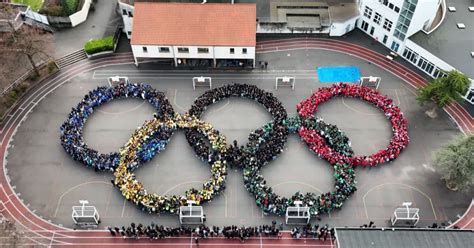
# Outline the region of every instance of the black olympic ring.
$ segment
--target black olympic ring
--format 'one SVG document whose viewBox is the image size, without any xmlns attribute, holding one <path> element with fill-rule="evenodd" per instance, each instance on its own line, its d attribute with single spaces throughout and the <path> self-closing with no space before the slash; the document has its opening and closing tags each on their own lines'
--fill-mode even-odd
<svg viewBox="0 0 474 248">
<path fill-rule="evenodd" d="M 274 158 L 283 151 L 287 136 L 287 129 L 283 123 L 287 117 L 287 113 L 280 101 L 269 92 L 266 92 L 253 85 L 243 84 L 231 84 L 207 91 L 195 100 L 188 113 L 199 118 L 208 106 L 221 100 L 232 97 L 241 97 L 254 100 L 263 105 L 269 112 L 272 116 L 272 121 L 263 127 L 252 132 L 249 136 L 249 140 L 246 145 L 239 148 L 235 140 L 232 145 L 228 147 L 227 157 L 229 163 L 238 167 L 242 167 L 245 158 L 250 158 L 245 155 L 251 151 L 254 155 L 255 160 L 249 161 L 260 166 Z M 198 132 L 191 130 L 186 130 L 186 136 L 190 145 L 200 150 L 195 150 L 196 154 L 204 160 L 212 161 L 212 154 L 209 153 L 209 149 Z M 193 146 L 196 143 L 203 144 L 203 146 Z"/>
<path fill-rule="evenodd" d="M 298 105 L 299 116 L 288 118 L 281 102 L 270 93 L 251 85 L 243 84 L 232 84 L 208 91 L 196 99 L 188 113 L 184 115 L 175 114 L 164 94 L 153 90 L 150 86 L 142 84 L 123 84 L 113 88 L 99 87 L 96 91 L 91 91 L 71 113 L 61 128 L 61 143 L 66 151 L 75 159 L 98 170 L 115 170 L 115 184 L 126 198 L 150 213 L 170 212 L 177 213 L 177 208 L 185 204 L 187 200 L 194 200 L 199 204 L 210 200 L 225 188 L 226 170 L 227 163 L 233 164 L 243 169 L 244 181 L 247 190 L 254 195 L 257 205 L 267 214 L 283 215 L 287 207 L 291 206 L 296 200 L 303 201 L 304 206 L 310 207 L 310 215 L 315 216 L 340 208 L 345 200 L 356 190 L 353 164 L 349 162 L 353 155 L 349 140 L 335 125 L 330 125 L 311 115 L 316 108 L 310 106 L 311 102 L 323 102 L 315 100 L 314 96 Z M 176 128 L 184 128 L 188 141 L 195 151 L 197 156 L 211 165 L 211 179 L 205 182 L 202 190 L 191 189 L 187 191 L 185 196 L 161 196 L 148 193 L 131 171 L 150 159 L 165 148 L 173 132 Z M 302 194 L 298 192 L 290 198 L 281 197 L 272 192 L 271 187 L 266 186 L 266 182 L 259 171 L 262 166 L 275 158 L 283 150 L 288 134 L 297 132 L 312 151 L 332 164 L 334 169 L 335 191 L 317 195 L 313 193 Z M 119 97 L 131 96 L 146 99 L 159 111 L 154 116 L 154 120 L 146 121 L 144 125 L 136 130 L 128 142 L 120 151 L 120 156 L 111 154 L 107 157 L 87 147 L 82 138 L 82 127 L 95 107 L 112 100 L 114 96 Z M 243 97 L 253 99 L 265 106 L 272 115 L 274 120 L 249 134 L 249 141 L 245 146 L 227 145 L 224 137 L 210 125 L 198 119 L 207 106 L 226 97 Z M 350 159 L 341 159 L 331 160 L 331 154 L 337 157 L 343 156 Z M 322 88 L 316 92 L 327 92 L 327 88 Z M 399 110 L 392 113 L 399 117 Z M 210 148 L 204 139 L 209 139 Z M 379 99 L 386 101 L 387 97 Z M 387 107 L 393 109 L 391 105 Z M 401 151 L 403 147 L 396 151 Z"/>
</svg>

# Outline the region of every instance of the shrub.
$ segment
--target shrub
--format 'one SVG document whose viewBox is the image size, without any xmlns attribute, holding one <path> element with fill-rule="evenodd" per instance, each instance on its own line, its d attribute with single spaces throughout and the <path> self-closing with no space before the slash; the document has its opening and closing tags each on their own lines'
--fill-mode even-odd
<svg viewBox="0 0 474 248">
<path fill-rule="evenodd" d="M 56 64 L 52 61 L 48 63 L 48 72 L 51 73 L 56 69 Z"/>
<path fill-rule="evenodd" d="M 48 6 L 43 6 L 43 7 L 40 12 L 42 14 L 52 16 L 63 16 L 64 14 L 63 7 L 57 4 L 52 4 Z"/>
<path fill-rule="evenodd" d="M 96 39 L 88 41 L 84 46 L 86 53 L 90 55 L 93 54 L 105 51 L 111 51 L 115 48 L 114 47 L 113 37 L 111 36 L 100 39 Z"/>
<path fill-rule="evenodd" d="M 35 81 L 39 79 L 40 75 L 37 73 L 33 72 L 29 77 L 30 80 Z"/>
<path fill-rule="evenodd" d="M 74 14 L 77 10 L 79 4 L 79 0 L 61 0 L 61 4 L 64 10 L 64 14 L 66 15 L 70 15 Z"/>
</svg>

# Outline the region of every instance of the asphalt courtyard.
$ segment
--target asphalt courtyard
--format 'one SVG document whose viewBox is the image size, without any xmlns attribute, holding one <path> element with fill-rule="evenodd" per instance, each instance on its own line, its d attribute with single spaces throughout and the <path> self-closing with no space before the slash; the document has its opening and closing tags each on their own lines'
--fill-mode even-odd
<svg viewBox="0 0 474 248">
<path fill-rule="evenodd" d="M 420 210 L 420 226 L 457 219 L 457 215 L 463 213 L 472 200 L 469 194 L 448 192 L 432 165 L 431 153 L 460 133 L 444 113 L 437 119 L 430 119 L 423 113 L 425 109 L 417 105 L 412 88 L 393 75 L 360 59 L 339 53 L 321 50 L 299 50 L 259 54 L 257 59 L 270 61 L 270 65 L 267 71 L 256 70 L 250 73 L 212 73 L 214 87 L 233 82 L 254 84 L 275 94 L 284 105 L 290 116 L 295 114 L 297 103 L 310 96 L 311 92 L 319 87 L 328 86 L 318 82 L 315 68 L 319 66 L 350 65 L 359 66 L 363 76 L 375 75 L 383 77 L 380 91 L 394 99 L 408 119 L 411 142 L 408 147 L 395 162 L 375 168 L 357 168 L 358 191 L 347 200 L 341 210 L 323 216 L 322 222 L 335 226 L 358 226 L 372 220 L 379 226 L 385 226 L 394 209 L 404 201 L 412 201 Z M 146 224 L 153 222 L 165 225 L 178 225 L 178 218 L 172 215 L 150 216 L 124 200 L 119 191 L 110 185 L 111 173 L 98 173 L 72 160 L 63 150 L 59 143 L 59 127 L 72 107 L 90 90 L 100 85 L 106 85 L 106 78 L 117 74 L 128 76 L 132 82 L 147 82 L 157 89 L 165 92 L 176 111 L 183 113 L 187 111 L 195 98 L 204 92 L 205 88 L 192 89 L 191 80 L 193 76 L 207 75 L 207 72 L 182 72 L 147 70 L 144 66 L 139 69 L 132 65 L 105 67 L 70 78 L 68 82 L 50 93 L 47 97 L 40 101 L 19 127 L 8 151 L 8 173 L 15 190 L 26 205 L 38 215 L 57 224 L 72 228 L 71 207 L 78 204 L 78 200 L 85 199 L 98 208 L 102 221 L 101 226 L 112 225 L 124 225 L 134 222 Z M 316 157 L 296 135 L 291 135 L 288 141 L 286 151 L 264 168 L 263 173 L 267 180 L 277 193 L 288 196 L 297 191 L 325 192 L 332 189 L 333 182 L 331 170 L 328 163 Z M 181 132 L 176 132 L 166 150 L 136 171 L 138 177 L 149 190 L 164 194 L 181 193 L 193 186 L 198 187 L 201 181 L 209 176 L 208 166 L 197 159 Z M 391 133 L 390 125 L 381 112 L 372 106 L 359 100 L 338 98 L 330 101 L 321 106 L 318 113 L 326 122 L 336 124 L 350 139 L 356 154 L 374 153 L 388 144 Z M 85 141 L 92 147 L 102 152 L 117 151 L 127 140 L 134 129 L 152 116 L 153 109 L 145 102 L 132 99 L 114 101 L 99 108 L 88 121 L 85 128 Z M 270 222 L 275 219 L 282 223 L 283 218 L 262 215 L 251 196 L 243 186 L 241 172 L 232 170 L 229 174 L 226 192 L 204 207 L 208 225 L 227 225 L 231 224 L 256 225 Z M 271 117 L 261 106 L 249 100 L 229 99 L 212 105 L 202 117 L 227 136 L 228 140 L 236 139 L 242 143 L 250 132 L 268 122 Z M 295 91 L 287 88 L 274 89 L 275 76 L 290 75 L 297 77 Z"/>
</svg>

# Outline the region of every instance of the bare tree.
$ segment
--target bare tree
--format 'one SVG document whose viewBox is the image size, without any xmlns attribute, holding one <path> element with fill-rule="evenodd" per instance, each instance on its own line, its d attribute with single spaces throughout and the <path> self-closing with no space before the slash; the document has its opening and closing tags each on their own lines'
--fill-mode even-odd
<svg viewBox="0 0 474 248">
<path fill-rule="evenodd" d="M 52 42 L 52 35 L 40 29 L 24 25 L 17 30 L 13 30 L 12 32 L 3 33 L 0 39 L 0 56 L 7 61 L 18 60 L 18 56 L 25 56 L 36 74 L 40 74 L 34 59 L 43 57 L 50 58 Z"/>
</svg>

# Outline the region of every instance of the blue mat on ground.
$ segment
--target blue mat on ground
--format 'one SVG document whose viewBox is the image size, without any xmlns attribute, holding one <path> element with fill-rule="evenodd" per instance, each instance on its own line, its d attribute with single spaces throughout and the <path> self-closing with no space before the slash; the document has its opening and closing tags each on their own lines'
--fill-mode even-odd
<svg viewBox="0 0 474 248">
<path fill-rule="evenodd" d="M 350 66 L 348 67 L 318 67 L 317 70 L 318 77 L 320 82 L 322 83 L 345 82 L 352 82 L 354 83 L 359 81 L 360 77 L 360 71 L 358 67 Z"/>
</svg>

